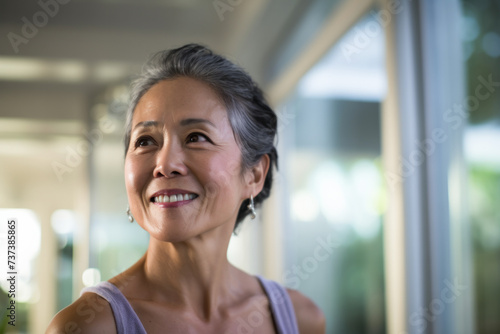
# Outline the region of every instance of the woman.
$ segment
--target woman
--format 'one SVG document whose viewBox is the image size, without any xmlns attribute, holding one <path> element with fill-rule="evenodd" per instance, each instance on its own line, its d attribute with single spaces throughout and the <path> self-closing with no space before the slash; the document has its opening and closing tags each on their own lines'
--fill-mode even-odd
<svg viewBox="0 0 500 334">
<path fill-rule="evenodd" d="M 80 298 L 55 316 L 46 333 L 313 333 L 324 333 L 325 321 L 321 311 L 306 297 L 296 291 L 285 289 L 274 282 L 247 274 L 228 263 L 226 252 L 231 235 L 246 215 L 255 216 L 255 207 L 268 197 L 271 189 L 273 167 L 278 159 L 274 143 L 276 133 L 277 117 L 252 79 L 239 67 L 202 46 L 191 44 L 180 48 L 158 53 L 145 67 L 142 75 L 133 85 L 125 139 L 125 181 L 130 207 L 128 215 L 150 234 L 150 242 L 145 254 L 138 262 L 121 274 L 92 288 L 84 289 Z"/>
</svg>

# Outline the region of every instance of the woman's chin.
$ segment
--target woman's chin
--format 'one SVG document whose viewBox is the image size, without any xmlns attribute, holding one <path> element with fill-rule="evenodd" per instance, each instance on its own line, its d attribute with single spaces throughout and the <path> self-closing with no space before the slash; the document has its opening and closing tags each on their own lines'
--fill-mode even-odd
<svg viewBox="0 0 500 334">
<path fill-rule="evenodd" d="M 179 242 L 186 241 L 196 236 L 196 232 L 195 232 L 185 224 L 178 223 L 176 224 L 163 224 L 160 226 L 147 225 L 145 226 L 141 225 L 144 230 L 149 233 L 150 237 L 163 242 Z"/>
</svg>

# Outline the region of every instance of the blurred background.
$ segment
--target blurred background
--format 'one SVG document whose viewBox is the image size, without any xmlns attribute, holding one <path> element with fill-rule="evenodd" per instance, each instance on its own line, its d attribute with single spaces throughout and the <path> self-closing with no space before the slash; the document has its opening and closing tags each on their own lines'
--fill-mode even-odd
<svg viewBox="0 0 500 334">
<path fill-rule="evenodd" d="M 231 242 L 227 257 L 235 264 L 253 274 L 260 274 L 303 292 L 318 304 L 327 317 L 327 333 L 500 333 L 500 95 L 500 0 L 395 1 L 381 0 L 28 0 L 24 1 L 0 0 L 0 206 L 1 306 L 0 333 L 43 333 L 53 315 L 77 298 L 82 288 L 113 277 L 139 259 L 146 249 L 149 237 L 138 225 L 128 223 L 123 172 L 124 150 L 122 141 L 129 83 L 151 53 L 193 42 L 205 44 L 245 68 L 262 87 L 279 116 L 279 168 L 273 193 L 256 221 L 247 221 Z M 17 311 L 15 327 L 7 324 L 7 219 L 17 219 Z"/>
</svg>

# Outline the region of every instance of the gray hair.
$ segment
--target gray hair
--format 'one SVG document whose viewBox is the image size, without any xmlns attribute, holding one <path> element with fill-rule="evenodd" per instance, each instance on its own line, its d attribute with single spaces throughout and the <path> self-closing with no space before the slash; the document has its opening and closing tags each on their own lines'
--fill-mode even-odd
<svg viewBox="0 0 500 334">
<path fill-rule="evenodd" d="M 125 156 L 130 144 L 132 117 L 135 109 L 140 99 L 149 89 L 160 81 L 182 77 L 188 77 L 199 80 L 207 84 L 215 90 L 223 102 L 228 112 L 228 118 L 238 144 L 242 153 L 242 170 L 250 168 L 259 162 L 263 155 L 268 155 L 270 160 L 270 166 L 265 179 L 262 191 L 253 199 L 256 206 L 260 205 L 270 194 L 273 176 L 273 166 L 277 168 L 277 151 L 274 145 L 277 129 L 277 117 L 266 101 L 261 90 L 248 74 L 243 69 L 221 56 L 213 53 L 209 48 L 196 44 L 188 44 L 176 49 L 161 51 L 153 55 L 144 67 L 141 76 L 132 83 L 130 102 L 127 117 L 125 139 Z M 234 229 L 234 231 L 249 212 L 247 208 L 250 199 L 246 199 L 242 204 L 239 210 Z"/>
</svg>

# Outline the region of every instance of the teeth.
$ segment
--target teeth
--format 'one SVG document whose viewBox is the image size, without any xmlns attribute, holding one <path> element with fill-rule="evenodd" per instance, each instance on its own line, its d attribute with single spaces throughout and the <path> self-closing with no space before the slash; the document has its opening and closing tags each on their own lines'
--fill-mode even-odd
<svg viewBox="0 0 500 334">
<path fill-rule="evenodd" d="M 190 200 L 194 198 L 196 194 L 180 194 L 176 195 L 172 195 L 170 196 L 166 195 L 154 197 L 154 202 L 159 203 L 169 203 L 186 200 Z"/>
</svg>

